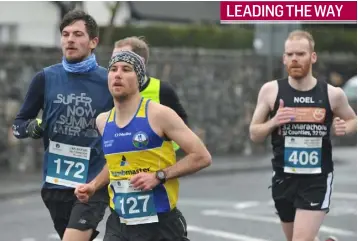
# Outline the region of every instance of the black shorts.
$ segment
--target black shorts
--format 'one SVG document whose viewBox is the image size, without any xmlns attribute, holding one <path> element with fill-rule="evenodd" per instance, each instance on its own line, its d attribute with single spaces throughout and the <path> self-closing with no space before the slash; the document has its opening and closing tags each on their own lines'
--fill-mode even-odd
<svg viewBox="0 0 358 241">
<path fill-rule="evenodd" d="M 333 177 L 333 172 L 327 174 L 309 175 L 300 175 L 274 174 L 272 178 L 272 197 L 274 201 L 277 212 L 282 222 L 293 222 L 295 217 L 296 209 L 311 210 L 322 210 L 327 212 L 329 211 L 330 201 L 332 191 Z"/>
<path fill-rule="evenodd" d="M 107 220 L 105 236 L 103 241 L 167 241 L 190 241 L 187 237 L 187 226 L 186 221 L 181 212 L 175 207 L 171 212 L 158 214 L 159 222 L 155 223 L 144 224 L 138 225 L 128 225 L 121 223 L 119 218 L 115 211 L 111 209 L 111 213 Z"/>
<path fill-rule="evenodd" d="M 62 240 L 66 227 L 83 231 L 93 229 L 93 232 L 91 240 L 95 239 L 99 232 L 96 229 L 99 223 L 103 218 L 107 207 L 109 198 L 107 190 L 107 186 L 97 191 L 90 199 L 88 203 L 81 203 L 74 194 L 74 189 L 48 189 L 42 188 L 41 193 L 42 199 L 49 211 L 54 224 L 54 227 Z"/>
</svg>

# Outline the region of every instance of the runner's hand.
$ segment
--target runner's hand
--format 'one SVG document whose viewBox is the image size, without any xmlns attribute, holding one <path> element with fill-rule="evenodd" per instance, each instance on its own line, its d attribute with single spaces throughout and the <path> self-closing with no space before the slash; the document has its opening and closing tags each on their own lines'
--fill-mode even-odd
<svg viewBox="0 0 358 241">
<path fill-rule="evenodd" d="M 89 199 L 95 192 L 95 188 L 92 184 L 88 183 L 89 184 L 82 184 L 77 186 L 74 193 L 80 202 L 87 203 Z"/>
<path fill-rule="evenodd" d="M 152 189 L 160 183 L 160 182 L 156 177 L 155 173 L 146 173 L 142 172 L 142 173 L 135 174 L 130 180 L 130 182 L 134 188 L 144 191 L 147 191 Z"/>
<path fill-rule="evenodd" d="M 44 130 L 43 129 L 41 126 L 42 121 L 40 120 L 42 119 L 34 119 L 30 121 L 26 129 L 29 136 L 30 137 L 34 139 L 38 139 L 42 137 L 43 135 Z"/>
<path fill-rule="evenodd" d="M 280 104 L 276 114 L 273 118 L 274 123 L 276 127 L 278 127 L 290 122 L 294 121 L 294 120 L 296 116 L 294 109 L 295 108 L 285 107 L 284 106 L 284 102 L 281 98 L 280 100 Z"/>
<path fill-rule="evenodd" d="M 335 117 L 337 118 L 334 118 L 333 123 L 334 134 L 337 136 L 342 136 L 346 135 L 346 122 L 342 119 L 338 118 L 340 117 Z"/>
</svg>

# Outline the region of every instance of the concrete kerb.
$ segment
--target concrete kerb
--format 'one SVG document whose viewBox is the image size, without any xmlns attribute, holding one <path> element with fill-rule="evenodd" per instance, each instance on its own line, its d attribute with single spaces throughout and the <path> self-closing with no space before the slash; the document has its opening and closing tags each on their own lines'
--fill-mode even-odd
<svg viewBox="0 0 358 241">
<path fill-rule="evenodd" d="M 24 186 L 16 185 L 12 185 L 12 187 L 10 188 L 4 189 L 0 189 L 0 200 L 4 200 L 11 199 L 18 197 L 29 195 L 35 193 L 39 193 L 41 189 L 41 182 L 35 182 Z"/>
</svg>

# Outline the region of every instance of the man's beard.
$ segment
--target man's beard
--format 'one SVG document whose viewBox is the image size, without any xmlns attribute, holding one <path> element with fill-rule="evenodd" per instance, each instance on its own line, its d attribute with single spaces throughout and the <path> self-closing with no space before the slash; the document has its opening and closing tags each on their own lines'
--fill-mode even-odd
<svg viewBox="0 0 358 241">
<path fill-rule="evenodd" d="M 307 76 L 309 72 L 310 64 L 311 63 L 308 63 L 304 65 L 293 64 L 287 67 L 286 68 L 287 71 L 289 75 L 290 76 L 295 79 L 298 80 L 300 80 Z"/>
<path fill-rule="evenodd" d="M 127 89 L 121 93 L 117 93 L 113 91 L 113 93 L 111 90 L 111 93 L 113 97 L 114 101 L 115 100 L 119 103 L 127 102 L 127 101 L 135 96 L 137 91 L 135 90 L 129 89 Z"/>
<path fill-rule="evenodd" d="M 65 52 L 63 52 L 63 54 L 65 57 L 67 62 L 73 64 L 78 63 L 83 61 L 89 56 L 88 53 L 85 54 L 81 56 L 71 57 L 73 58 L 68 58 L 65 54 Z"/>
<path fill-rule="evenodd" d="M 83 61 L 87 58 L 87 55 L 82 56 L 69 59 L 67 57 L 66 59 L 68 63 L 73 63 L 71 64 L 79 63 Z"/>
<path fill-rule="evenodd" d="M 125 102 L 129 99 L 129 95 L 127 94 L 121 94 L 123 95 L 115 96 L 114 95 L 114 99 L 118 102 L 121 103 Z"/>
</svg>

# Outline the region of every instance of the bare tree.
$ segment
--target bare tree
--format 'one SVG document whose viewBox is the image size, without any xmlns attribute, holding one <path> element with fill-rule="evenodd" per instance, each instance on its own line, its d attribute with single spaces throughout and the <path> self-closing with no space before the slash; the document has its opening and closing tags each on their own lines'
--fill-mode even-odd
<svg viewBox="0 0 358 241">
<path fill-rule="evenodd" d="M 82 1 L 50 1 L 58 7 L 60 11 L 61 19 L 63 18 L 65 14 L 71 10 L 76 9 L 74 8 L 83 10 L 84 6 Z"/>
<path fill-rule="evenodd" d="M 103 43 L 106 45 L 111 45 L 112 43 L 112 37 L 114 29 L 114 21 L 117 15 L 118 10 L 120 6 L 120 1 L 117 1 L 113 2 L 103 2 L 106 6 L 108 10 L 110 13 L 110 18 L 104 34 Z"/>
<path fill-rule="evenodd" d="M 73 8 L 75 8 L 79 10 L 84 10 L 84 2 L 82 1 L 73 1 Z"/>
</svg>

